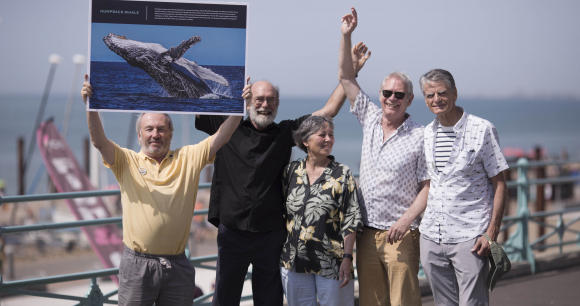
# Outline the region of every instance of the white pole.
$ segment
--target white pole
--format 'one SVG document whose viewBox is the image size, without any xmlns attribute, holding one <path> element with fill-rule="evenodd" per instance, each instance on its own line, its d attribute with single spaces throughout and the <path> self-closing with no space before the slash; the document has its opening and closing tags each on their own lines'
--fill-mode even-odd
<svg viewBox="0 0 580 306">
<path fill-rule="evenodd" d="M 71 117 L 74 99 L 77 89 L 77 84 L 79 71 L 81 67 L 85 62 L 86 58 L 84 55 L 79 54 L 75 54 L 72 59 L 75 65 L 74 73 L 73 74 L 73 78 L 70 90 L 65 111 L 61 125 L 61 134 L 64 139 L 66 139 L 66 137 L 70 120 Z"/>
<path fill-rule="evenodd" d="M 96 190 L 101 189 L 100 183 L 100 168 L 99 166 L 102 160 L 100 152 L 93 146 L 91 146 L 90 153 L 90 179 L 91 183 Z M 100 119 L 104 127 L 103 117 L 99 115 Z"/>
</svg>

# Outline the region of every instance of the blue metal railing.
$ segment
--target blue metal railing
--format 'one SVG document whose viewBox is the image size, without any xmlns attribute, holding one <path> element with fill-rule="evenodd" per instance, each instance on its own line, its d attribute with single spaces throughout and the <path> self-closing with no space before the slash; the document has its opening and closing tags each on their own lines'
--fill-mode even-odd
<svg viewBox="0 0 580 306">
<path fill-rule="evenodd" d="M 580 232 L 570 227 L 580 220 L 579 216 L 566 223 L 563 216 L 580 212 L 580 207 L 556 211 L 530 214 L 528 207 L 529 198 L 528 193 L 530 185 L 555 184 L 560 184 L 580 181 L 580 177 L 576 176 L 529 180 L 527 174 L 528 168 L 532 167 L 567 164 L 579 161 L 531 162 L 522 158 L 516 163 L 509 166 L 518 168 L 518 180 L 508 182 L 508 187 L 517 188 L 517 198 L 518 208 L 515 216 L 504 217 L 501 232 L 513 226 L 517 227 L 504 244 L 504 248 L 512 261 L 527 261 L 531 265 L 532 274 L 536 272 L 534 251 L 558 247 L 561 254 L 564 245 L 577 244 L 580 248 Z M 97 277 L 106 277 L 119 274 L 118 267 L 87 272 L 5 282 L 0 274 L 0 293 L 9 293 L 76 301 L 81 305 L 91 305 L 118 304 L 118 301 L 108 299 L 117 294 L 118 289 L 103 295 L 97 283 Z M 32 231 L 61 229 L 108 224 L 118 224 L 122 222 L 122 217 L 59 223 L 4 227 L 0 227 L 0 234 L 31 232 Z M 120 195 L 120 190 L 107 190 L 105 191 L 94 191 L 18 196 L 0 197 L 0 204 L 9 203 L 25 202 Z M 90 279 L 89 292 L 83 297 L 33 291 L 22 289 L 34 286 L 73 281 Z M 216 270 L 215 266 L 206 264 L 217 261 L 217 255 L 190 258 L 191 264 L 197 268 Z M 529 223 L 535 223 L 553 230 L 532 241 L 529 240 Z M 193 305 L 210 305 L 209 299 L 213 296 L 213 292 L 204 295 L 194 300 Z M 559 216 L 556 226 L 540 220 L 552 216 Z M 547 239 L 557 234 L 559 243 L 544 244 Z M 576 239 L 565 241 L 563 236 L 566 232 L 576 234 Z M 194 215 L 207 215 L 207 209 L 194 211 Z M 199 184 L 199 189 L 210 189 L 210 183 Z M 242 296 L 242 301 L 251 300 L 252 295 Z M 249 271 L 246 280 L 251 280 L 251 271 Z M 189 249 L 185 252 L 189 258 Z"/>
</svg>

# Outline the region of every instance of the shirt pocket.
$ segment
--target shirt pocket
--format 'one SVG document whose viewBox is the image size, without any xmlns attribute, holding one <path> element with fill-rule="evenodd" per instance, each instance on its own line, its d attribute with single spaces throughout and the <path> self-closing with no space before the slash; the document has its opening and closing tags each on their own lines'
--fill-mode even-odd
<svg viewBox="0 0 580 306">
<path fill-rule="evenodd" d="M 459 169 L 465 170 L 461 172 L 463 172 L 473 167 L 474 164 L 477 156 L 477 152 L 474 150 L 466 150 L 464 151 L 460 151 L 456 160 L 459 164 Z"/>
</svg>

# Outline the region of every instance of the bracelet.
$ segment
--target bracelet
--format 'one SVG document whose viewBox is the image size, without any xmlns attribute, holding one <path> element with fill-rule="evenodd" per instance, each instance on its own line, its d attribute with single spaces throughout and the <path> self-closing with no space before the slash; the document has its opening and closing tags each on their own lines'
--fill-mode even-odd
<svg viewBox="0 0 580 306">
<path fill-rule="evenodd" d="M 348 254 L 347 253 L 343 254 L 343 259 L 347 258 L 351 260 L 351 262 L 353 261 L 353 257 L 352 254 Z"/>
</svg>

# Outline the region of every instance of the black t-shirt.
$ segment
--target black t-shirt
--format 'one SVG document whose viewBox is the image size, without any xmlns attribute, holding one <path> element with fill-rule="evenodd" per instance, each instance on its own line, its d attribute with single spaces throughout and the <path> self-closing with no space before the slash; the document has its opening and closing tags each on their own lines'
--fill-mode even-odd
<svg viewBox="0 0 580 306">
<path fill-rule="evenodd" d="M 284 167 L 288 164 L 291 156 L 291 148 L 295 145 L 291 135 L 310 114 L 294 120 L 284 120 L 278 124 L 272 123 L 264 131 L 258 131 L 253 125 L 249 117 L 242 121 L 228 142 L 217 152 L 215 160 L 208 217 L 208 221 L 217 227 L 221 223 L 227 227 L 232 229 L 262 232 L 277 230 L 285 227 L 283 216 L 284 209 L 281 179 Z M 201 115 L 195 122 L 196 129 L 213 135 L 228 117 L 222 116 Z"/>
</svg>

